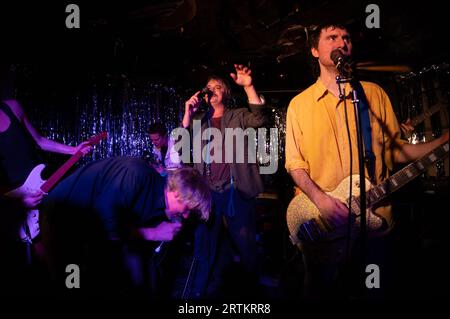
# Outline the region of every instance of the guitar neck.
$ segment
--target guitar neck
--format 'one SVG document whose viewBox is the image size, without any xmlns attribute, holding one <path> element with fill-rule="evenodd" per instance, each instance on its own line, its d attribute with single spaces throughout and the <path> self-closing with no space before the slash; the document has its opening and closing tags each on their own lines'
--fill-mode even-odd
<svg viewBox="0 0 450 319">
<path fill-rule="evenodd" d="M 441 105 L 439 104 L 437 104 L 429 109 L 428 111 L 421 114 L 413 118 L 411 121 L 412 126 L 415 126 L 423 122 L 426 118 L 430 117 L 441 109 Z"/>
<path fill-rule="evenodd" d="M 446 143 L 442 144 L 418 160 L 410 164 L 378 185 L 372 188 L 366 192 L 367 207 L 369 208 L 375 206 L 391 194 L 405 185 L 426 171 L 427 167 L 448 156 L 449 150 L 449 145 L 447 141 Z M 359 196 L 354 198 L 353 196 L 351 205 L 355 212 L 359 212 Z"/>
<path fill-rule="evenodd" d="M 80 158 L 85 155 L 80 150 L 71 157 L 41 186 L 41 190 L 47 193 L 52 189 L 55 185 L 64 175 Z M 91 146 L 97 145 L 101 140 L 107 137 L 107 132 L 103 132 L 90 138 L 88 144 Z"/>
<path fill-rule="evenodd" d="M 65 174 L 83 155 L 82 151 L 78 151 L 78 152 L 69 158 L 48 180 L 41 186 L 41 190 L 46 193 L 48 193 L 55 185 Z"/>
</svg>

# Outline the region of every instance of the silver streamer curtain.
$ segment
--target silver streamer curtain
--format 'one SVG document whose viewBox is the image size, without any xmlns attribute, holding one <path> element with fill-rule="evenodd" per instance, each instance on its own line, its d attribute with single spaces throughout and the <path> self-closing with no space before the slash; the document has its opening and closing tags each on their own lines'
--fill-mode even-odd
<svg viewBox="0 0 450 319">
<path fill-rule="evenodd" d="M 32 108 L 30 119 L 43 135 L 51 139 L 71 145 L 76 145 L 92 136 L 104 131 L 108 131 L 108 138 L 95 147 L 94 151 L 84 159 L 83 162 L 105 158 L 124 155 L 141 157 L 146 151 L 150 151 L 152 146 L 148 134 L 148 127 L 155 122 L 162 122 L 169 131 L 180 124 L 180 113 L 184 110 L 184 100 L 179 96 L 174 88 L 150 83 L 131 83 L 127 81 L 108 81 L 104 85 L 94 84 L 84 92 L 79 95 L 67 98 L 67 106 L 56 105 L 50 101 L 47 105 L 39 105 Z"/>
<path fill-rule="evenodd" d="M 32 122 L 43 135 L 51 139 L 71 145 L 76 145 L 94 135 L 107 131 L 109 137 L 100 143 L 82 162 L 123 155 L 140 157 L 151 151 L 152 146 L 148 134 L 148 127 L 155 122 L 162 122 L 169 131 L 179 125 L 184 111 L 184 103 L 196 90 L 183 90 L 145 80 L 131 80 L 125 76 L 107 76 L 93 79 L 75 90 L 60 89 L 65 85 L 51 89 L 44 83 L 35 84 L 42 92 L 25 87 L 19 100 L 23 101 Z M 417 72 L 399 75 L 395 77 L 397 102 L 394 106 L 401 122 L 422 114 L 436 105 L 441 105 L 440 110 L 418 125 L 410 139 L 412 143 L 430 140 L 441 134 L 443 130 L 448 129 L 449 70 L 447 62 L 425 68 Z M 290 92 L 289 96 L 276 97 L 264 94 L 272 109 L 272 122 L 267 128 L 265 147 L 266 153 L 278 153 L 279 169 L 284 167 L 285 149 L 286 113 L 288 101 L 299 92 Z M 270 128 L 277 128 L 278 145 L 276 150 L 269 139 Z M 432 176 L 448 176 L 447 168 L 439 169 Z M 268 165 L 267 159 L 263 156 L 257 159 L 264 166 Z M 233 100 L 234 105 L 240 104 Z"/>
<path fill-rule="evenodd" d="M 169 132 L 174 128 L 179 126 L 184 110 L 185 100 L 189 98 L 195 90 L 182 90 L 160 84 L 156 84 L 143 81 L 134 81 L 116 76 L 112 78 L 101 78 L 93 81 L 81 89 L 78 94 L 72 95 L 58 88 L 54 93 L 37 92 L 32 90 L 26 94 L 26 106 L 32 122 L 42 135 L 54 140 L 70 145 L 76 145 L 87 139 L 104 131 L 108 132 L 108 138 L 95 147 L 94 151 L 81 160 L 80 165 L 91 161 L 116 156 L 131 156 L 144 157 L 153 149 L 148 134 L 148 127 L 155 122 L 160 122 L 164 124 Z M 278 166 L 284 157 L 285 123 L 287 105 L 271 105 L 272 123 L 266 127 L 266 139 L 262 143 L 264 151 L 257 159 L 262 166 L 270 166 L 269 154 L 278 154 Z M 270 141 L 271 128 L 276 128 L 278 143 L 274 143 Z M 47 161 L 53 161 L 55 156 L 51 154 L 42 154 Z M 231 102 L 232 108 L 238 104 L 235 97 Z"/>
</svg>

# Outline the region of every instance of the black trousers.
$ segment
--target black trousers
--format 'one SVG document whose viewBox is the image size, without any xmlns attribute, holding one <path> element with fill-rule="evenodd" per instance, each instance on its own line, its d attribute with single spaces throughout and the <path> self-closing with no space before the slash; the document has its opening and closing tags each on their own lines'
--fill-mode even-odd
<svg viewBox="0 0 450 319">
<path fill-rule="evenodd" d="M 245 275 L 243 277 L 248 283 L 241 283 L 240 290 L 243 286 L 249 287 L 255 284 L 258 278 L 257 248 L 256 239 L 256 225 L 255 208 L 256 202 L 255 198 L 245 199 L 236 189 L 228 189 L 222 192 L 212 192 L 213 207 L 209 222 L 198 226 L 195 232 L 194 249 L 194 269 L 191 280 L 190 291 L 187 297 L 196 298 L 221 297 L 221 289 L 226 278 L 226 273 L 232 270 L 233 262 L 238 262 Z"/>
<path fill-rule="evenodd" d="M 348 245 L 346 240 L 348 239 L 344 238 L 333 241 L 310 244 L 306 243 L 302 244 L 302 253 L 305 270 L 304 287 L 304 297 L 308 299 L 373 299 L 382 298 L 388 286 L 391 273 L 391 266 L 388 258 L 390 250 L 390 245 L 391 237 L 388 235 L 383 237 L 368 239 L 364 250 L 362 249 L 361 242 L 359 238 L 352 239 Z M 379 267 L 380 288 L 369 288 L 365 280 L 372 281 L 374 275 L 373 266 Z"/>
</svg>

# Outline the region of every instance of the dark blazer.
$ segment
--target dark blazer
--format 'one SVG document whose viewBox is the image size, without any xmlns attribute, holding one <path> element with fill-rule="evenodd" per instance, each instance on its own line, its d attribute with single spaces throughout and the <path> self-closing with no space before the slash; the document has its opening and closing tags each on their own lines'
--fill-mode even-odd
<svg viewBox="0 0 450 319">
<path fill-rule="evenodd" d="M 225 142 L 225 128 L 229 128 L 233 129 L 240 128 L 244 130 L 248 128 L 257 128 L 265 126 L 269 121 L 269 116 L 268 107 L 264 104 L 261 105 L 249 104 L 248 107 L 234 108 L 226 108 L 221 121 L 223 142 Z M 248 162 L 248 139 L 246 136 L 244 139 L 244 163 L 230 163 L 231 169 L 231 173 L 233 177 L 236 189 L 239 190 L 244 197 L 249 198 L 254 197 L 263 191 L 264 187 L 259 172 L 258 164 Z M 191 137 L 197 132 L 192 132 L 193 128 L 193 120 L 201 120 L 201 132 L 208 128 L 208 119 L 211 115 L 211 112 L 204 112 L 194 115 L 190 125 Z M 203 174 L 204 168 L 203 159 L 201 163 L 194 163 L 194 167 Z M 202 139 L 202 151 L 208 141 Z M 233 153 L 236 154 L 236 145 L 234 145 Z M 257 161 L 257 156 L 255 156 L 256 160 Z"/>
</svg>

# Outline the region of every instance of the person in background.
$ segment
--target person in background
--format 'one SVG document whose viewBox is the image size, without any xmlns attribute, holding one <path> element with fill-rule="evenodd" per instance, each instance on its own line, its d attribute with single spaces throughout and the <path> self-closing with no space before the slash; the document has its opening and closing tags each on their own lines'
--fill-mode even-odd
<svg viewBox="0 0 450 319">
<path fill-rule="evenodd" d="M 167 170 L 171 170 L 176 169 L 181 167 L 181 163 L 178 152 L 175 151 L 174 146 L 174 142 L 172 138 L 167 134 L 167 130 L 163 124 L 159 122 L 155 122 L 150 126 L 149 131 L 149 136 L 153 146 L 151 160 L 150 158 L 150 163 L 160 174 L 164 176 L 167 174 Z"/>
</svg>

